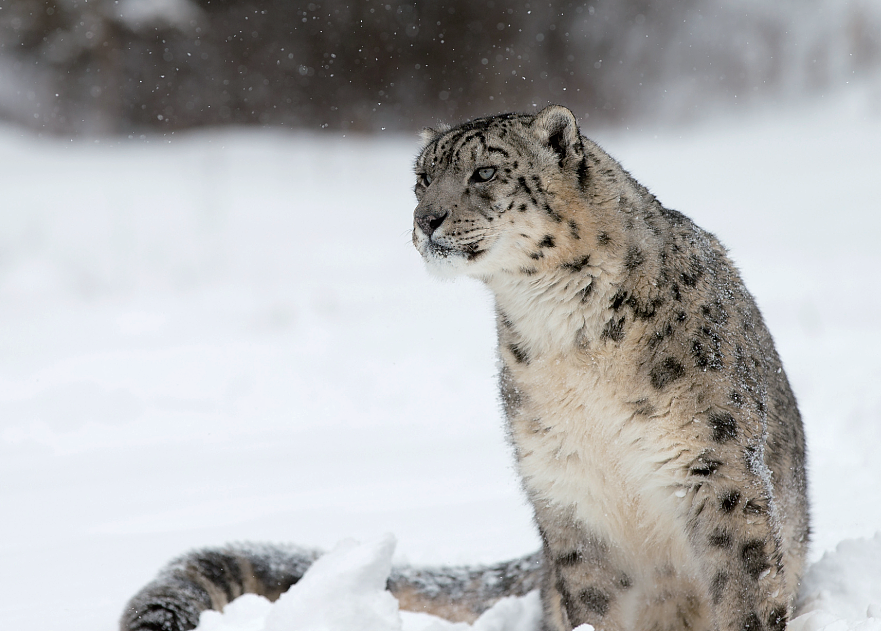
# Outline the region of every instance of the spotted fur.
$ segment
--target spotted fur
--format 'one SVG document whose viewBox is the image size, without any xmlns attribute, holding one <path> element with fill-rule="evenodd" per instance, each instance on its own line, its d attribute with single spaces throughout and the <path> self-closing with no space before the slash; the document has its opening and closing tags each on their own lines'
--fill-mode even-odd
<svg viewBox="0 0 881 631">
<path fill-rule="evenodd" d="M 581 136 L 571 111 L 553 105 L 536 114 L 510 114 L 474 120 L 451 129 L 424 133 L 425 145 L 414 166 L 417 176 L 413 241 L 432 272 L 442 276 L 466 275 L 482 280 L 494 293 L 497 310 L 502 402 L 522 479 L 543 541 L 545 630 L 567 630 L 588 622 L 600 631 L 784 629 L 802 573 L 808 537 L 804 435 L 796 403 L 763 318 L 720 242 L 680 213 L 666 208 L 596 144 Z"/>
</svg>

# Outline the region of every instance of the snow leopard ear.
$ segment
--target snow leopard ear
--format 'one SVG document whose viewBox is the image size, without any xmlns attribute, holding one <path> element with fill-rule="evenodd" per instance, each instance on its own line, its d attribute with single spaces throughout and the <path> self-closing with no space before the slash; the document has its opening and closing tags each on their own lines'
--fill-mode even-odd
<svg viewBox="0 0 881 631">
<path fill-rule="evenodd" d="M 441 135 L 450 129 L 450 125 L 442 124 L 434 128 L 426 127 L 421 130 L 420 135 L 423 149 L 427 146 Z"/>
<path fill-rule="evenodd" d="M 537 113 L 530 126 L 539 141 L 558 156 L 561 168 L 571 167 L 581 160 L 582 146 L 579 132 L 574 114 L 567 108 L 557 105 L 550 105 Z"/>
</svg>

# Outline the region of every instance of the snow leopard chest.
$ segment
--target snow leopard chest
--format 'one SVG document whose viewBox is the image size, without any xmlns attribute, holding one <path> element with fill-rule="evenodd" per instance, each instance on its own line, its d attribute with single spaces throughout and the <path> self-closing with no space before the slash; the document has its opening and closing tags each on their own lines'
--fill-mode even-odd
<svg viewBox="0 0 881 631">
<path fill-rule="evenodd" d="M 646 398 L 614 361 L 604 360 L 580 361 L 571 357 L 560 356 L 539 359 L 510 369 L 510 376 L 520 396 L 521 406 L 508 417 L 524 484 L 533 502 L 557 508 L 561 514 L 572 515 L 590 532 L 635 555 L 653 555 L 661 544 L 664 553 L 677 557 L 686 550 L 687 489 L 683 465 L 697 449 L 675 438 L 662 406 L 653 406 L 652 418 L 645 416 Z"/>
</svg>

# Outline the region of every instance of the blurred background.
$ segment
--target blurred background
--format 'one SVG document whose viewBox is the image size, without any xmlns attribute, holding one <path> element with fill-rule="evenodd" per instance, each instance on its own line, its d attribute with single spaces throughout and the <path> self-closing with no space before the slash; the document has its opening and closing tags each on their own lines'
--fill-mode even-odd
<svg viewBox="0 0 881 631">
<path fill-rule="evenodd" d="M 849 83 L 878 79 L 881 62 L 881 2 L 868 0 L 591 0 L 584 2 L 473 0 L 426 2 L 387 0 L 261 0 L 5 0 L 0 7 L 0 117 L 35 130 L 59 134 L 105 134 L 237 124 L 283 125 L 296 128 L 369 131 L 415 129 L 437 119 L 452 121 L 501 111 L 530 110 L 549 102 L 563 102 L 593 124 L 689 121 L 717 112 L 826 94 Z M 881 91 L 875 91 L 875 107 L 881 106 Z"/>
</svg>

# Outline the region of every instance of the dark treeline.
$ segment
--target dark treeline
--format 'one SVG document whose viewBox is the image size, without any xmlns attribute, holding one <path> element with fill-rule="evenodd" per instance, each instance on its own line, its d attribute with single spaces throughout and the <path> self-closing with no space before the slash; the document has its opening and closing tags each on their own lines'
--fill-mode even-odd
<svg viewBox="0 0 881 631">
<path fill-rule="evenodd" d="M 832 0 L 782 0 L 778 3 L 713 0 L 593 0 L 589 2 L 505 2 L 498 0 L 427 2 L 329 0 L 310 2 L 295 0 L 5 0 L 0 15 L 0 117 L 41 130 L 58 133 L 117 133 L 235 123 L 347 130 L 412 129 L 439 119 L 448 121 L 505 110 L 527 110 L 552 102 L 564 103 L 598 123 L 618 123 L 639 118 L 689 119 L 708 107 L 741 104 L 769 95 L 828 87 L 840 78 L 876 67 L 880 56 L 878 12 L 869 4 L 841 3 L 832 20 L 822 14 Z"/>
</svg>

